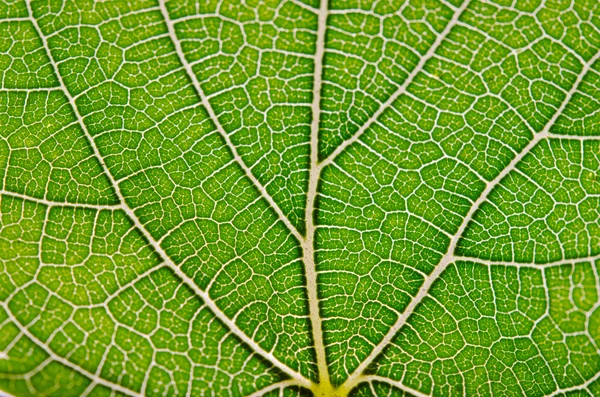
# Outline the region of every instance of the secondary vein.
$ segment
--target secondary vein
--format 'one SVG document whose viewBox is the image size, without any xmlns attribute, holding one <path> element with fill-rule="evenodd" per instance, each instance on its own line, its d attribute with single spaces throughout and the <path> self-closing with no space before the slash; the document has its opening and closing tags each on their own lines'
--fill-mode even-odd
<svg viewBox="0 0 600 397">
<path fill-rule="evenodd" d="M 457 9 L 443 31 L 436 39 L 427 52 L 419 61 L 415 67 L 407 77 L 402 84 L 377 110 L 360 128 L 353 136 L 342 143 L 325 159 L 320 163 L 320 167 L 323 168 L 334 161 L 345 149 L 357 141 L 364 132 L 368 130 L 372 123 L 376 121 L 382 113 L 394 103 L 401 95 L 405 93 L 407 89 L 414 79 L 423 69 L 428 60 L 432 58 L 440 45 L 457 22 L 464 10 L 468 7 L 470 0 L 467 0 Z"/>
<path fill-rule="evenodd" d="M 245 173 L 262 196 L 276 213 L 278 217 L 295 237 L 299 242 L 304 239 L 300 232 L 294 227 L 290 221 L 264 187 L 253 174 L 251 170 L 245 163 L 239 154 L 236 147 L 231 140 L 228 133 L 225 130 L 219 120 L 208 98 L 205 94 L 195 73 L 193 72 L 192 67 L 186 58 L 180 42 L 176 34 L 174 24 L 169 15 L 165 4 L 165 0 L 159 0 L 159 7 L 168 29 L 169 36 L 174 45 L 178 57 L 187 75 L 190 79 L 203 105 L 217 130 L 225 141 L 235 160 Z"/>
<path fill-rule="evenodd" d="M 510 162 L 508 166 L 489 183 L 479 197 L 473 204 L 451 241 L 446 254 L 440 261 L 432 273 L 428 276 L 415 297 L 385 336 L 366 358 L 348 378 L 344 384 L 348 388 L 352 387 L 359 383 L 363 372 L 375 359 L 392 340 L 398 331 L 402 328 L 417 306 L 428 294 L 430 288 L 448 266 L 457 259 L 454 254 L 457 243 L 479 207 L 486 200 L 488 195 L 500 182 L 541 140 L 550 137 L 549 131 L 568 103 L 594 62 L 600 58 L 600 52 L 597 52 L 583 67 L 576 80 L 557 110 L 541 131 L 537 133 L 525 148 Z"/>
<path fill-rule="evenodd" d="M 265 350 L 239 328 L 217 305 L 210 297 L 208 293 L 204 291 L 174 263 L 157 241 L 140 221 L 133 211 L 127 204 L 116 181 L 105 164 L 97 146 L 84 121 L 75 102 L 64 81 L 50 50 L 47 40 L 33 15 L 30 0 L 28 0 L 27 5 L 31 21 L 43 45 L 44 49 L 53 68 L 64 94 L 68 100 L 79 123 L 92 149 L 94 154 L 114 188 L 123 210 L 165 263 L 205 304 L 218 319 L 225 324 L 229 331 L 237 337 L 254 351 L 300 384 L 307 387 L 312 383 L 277 359 L 272 353 Z M 164 2 L 161 2 L 161 11 L 165 11 Z"/>
</svg>

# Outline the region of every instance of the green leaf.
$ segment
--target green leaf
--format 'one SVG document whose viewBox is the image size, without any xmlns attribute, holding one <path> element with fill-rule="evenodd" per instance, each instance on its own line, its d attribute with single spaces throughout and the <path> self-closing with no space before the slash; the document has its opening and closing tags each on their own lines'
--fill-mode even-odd
<svg viewBox="0 0 600 397">
<path fill-rule="evenodd" d="M 15 396 L 400 396 L 600 396 L 600 11 L 595 0 L 331 0 L 199 1 L 177 0 L 112 1 L 0 0 L 0 390 Z"/>
</svg>

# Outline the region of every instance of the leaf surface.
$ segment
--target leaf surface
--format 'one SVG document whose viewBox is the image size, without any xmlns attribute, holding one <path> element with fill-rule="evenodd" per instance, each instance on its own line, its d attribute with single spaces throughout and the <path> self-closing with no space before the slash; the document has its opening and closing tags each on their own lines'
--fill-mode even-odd
<svg viewBox="0 0 600 397">
<path fill-rule="evenodd" d="M 0 388 L 14 396 L 219 395 L 246 396 L 511 396 L 600 395 L 600 90 L 600 11 L 593 0 L 532 2 L 407 0 L 399 1 L 202 1 L 16 1 L 0 2 Z"/>
</svg>

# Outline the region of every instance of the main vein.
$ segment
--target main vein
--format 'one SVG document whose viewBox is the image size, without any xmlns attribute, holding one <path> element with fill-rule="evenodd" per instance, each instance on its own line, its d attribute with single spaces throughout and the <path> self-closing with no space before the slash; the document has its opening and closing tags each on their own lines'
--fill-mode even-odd
<svg viewBox="0 0 600 397">
<path fill-rule="evenodd" d="M 379 342 L 367 357 L 348 378 L 344 384 L 345 388 L 350 388 L 362 381 L 362 375 L 365 370 L 392 340 L 398 331 L 402 328 L 417 306 L 428 294 L 430 288 L 448 266 L 457 259 L 454 254 L 457 243 L 479 207 L 487 198 L 489 194 L 509 172 L 515 169 L 518 163 L 542 140 L 551 136 L 549 131 L 568 103 L 594 62 L 600 58 L 600 52 L 597 52 L 583 67 L 576 80 L 557 110 L 541 131 L 537 133 L 525 148 L 510 162 L 506 168 L 487 184 L 483 192 L 473 204 L 457 231 L 452 238 L 446 253 L 434 270 L 426 279 L 415 297 L 395 323 L 388 331 L 384 338 Z"/>
<path fill-rule="evenodd" d="M 310 387 L 311 383 L 305 378 L 277 359 L 271 352 L 267 351 L 241 330 L 216 304 L 205 291 L 204 291 L 175 264 L 138 218 L 126 202 L 118 184 L 104 162 L 99 150 L 82 117 L 77 106 L 64 81 L 51 52 L 46 38 L 33 15 L 31 0 L 27 0 L 27 5 L 30 19 L 40 38 L 51 65 L 63 91 L 92 149 L 95 156 L 114 188 L 122 209 L 148 241 L 165 264 L 198 296 L 220 321 L 224 323 L 229 330 L 258 354 L 267 360 L 273 365 L 303 386 Z M 161 11 L 166 11 L 163 1 L 161 3 Z M 172 26 L 169 26 L 169 31 L 172 32 Z M 168 20 L 165 14 L 165 19 L 169 25 Z M 178 42 L 174 40 L 176 47 Z"/>
<path fill-rule="evenodd" d="M 310 158 L 309 181 L 305 214 L 306 224 L 306 238 L 302 241 L 303 259 L 307 281 L 307 290 L 309 306 L 309 312 L 319 375 L 320 384 L 326 388 L 330 388 L 331 386 L 326 357 L 319 306 L 316 263 L 315 258 L 315 236 L 316 228 L 314 224 L 314 214 L 320 170 L 318 162 L 318 138 L 320 118 L 320 110 L 323 64 L 325 49 L 325 39 L 328 11 L 328 0 L 321 0 L 320 8 L 318 12 L 318 25 L 314 66 L 314 75 L 311 130 L 310 139 Z"/>
</svg>

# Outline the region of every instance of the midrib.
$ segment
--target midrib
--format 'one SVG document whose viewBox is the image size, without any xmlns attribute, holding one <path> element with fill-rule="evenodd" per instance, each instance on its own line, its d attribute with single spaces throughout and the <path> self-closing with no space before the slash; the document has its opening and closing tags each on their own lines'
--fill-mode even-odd
<svg viewBox="0 0 600 397">
<path fill-rule="evenodd" d="M 454 9 L 454 13 L 442 32 L 438 36 L 421 59 L 402 84 L 376 111 L 359 129 L 352 137 L 345 141 L 333 151 L 331 155 L 325 159 L 320 163 L 313 163 L 311 160 L 311 182 L 314 174 L 318 177 L 323 169 L 334 162 L 335 159 L 360 138 L 387 108 L 403 94 L 404 94 L 414 79 L 423 69 L 428 60 L 432 58 L 439 47 L 456 24 L 462 14 L 468 7 L 470 0 L 465 0 L 461 6 Z M 384 339 L 375 347 L 373 351 L 359 366 L 337 389 L 342 395 L 346 395 L 359 383 L 363 372 L 379 353 L 389 342 L 396 331 L 390 330 Z M 312 132 L 311 137 L 311 148 L 313 147 L 312 138 L 316 134 L 318 138 L 318 123 L 316 124 L 317 133 Z M 314 229 L 311 216 L 311 225 L 310 232 L 314 233 Z M 309 201 L 312 197 L 314 204 L 314 197 L 309 190 Z M 327 385 L 332 384 L 328 375 Z M 320 89 L 321 76 L 319 76 L 319 87 Z M 315 111 L 315 107 L 313 102 L 313 115 Z M 309 229 L 307 225 L 307 237 L 309 234 Z M 319 318 L 319 327 L 322 321 Z M 396 325 L 400 322 L 404 323 L 399 319 Z M 414 302 L 415 307 L 419 302 Z M 313 119 L 313 130 L 315 124 Z M 316 196 L 316 185 L 314 193 Z M 307 215 L 307 223 L 309 218 Z M 417 301 L 416 297 L 413 301 Z"/>
<path fill-rule="evenodd" d="M 307 291 L 309 307 L 309 314 L 316 357 L 319 377 L 319 385 L 314 385 L 312 389 L 315 395 L 319 395 L 319 389 L 332 390 L 326 357 L 319 306 L 316 265 L 314 248 L 316 228 L 314 224 L 314 215 L 318 184 L 321 169 L 318 162 L 318 139 L 320 119 L 320 109 L 323 67 L 323 61 L 325 50 L 325 39 L 328 11 L 328 0 L 322 0 L 318 12 L 318 24 L 314 68 L 313 100 L 311 105 L 312 115 L 310 141 L 310 159 L 309 180 L 305 213 L 306 231 L 306 236 L 302 241 L 303 259 L 307 281 Z"/>
<path fill-rule="evenodd" d="M 447 252 L 419 290 L 417 295 L 382 340 L 351 375 L 337 388 L 332 387 L 326 360 L 322 334 L 315 337 L 315 346 L 317 350 L 317 361 L 322 384 L 313 388 L 314 395 L 327 395 L 328 392 L 346 396 L 358 383 L 369 380 L 362 374 L 365 370 L 391 341 L 394 336 L 404 325 L 414 310 L 427 294 L 430 287 L 439 277 L 450 263 L 454 262 L 455 258 L 453 253 L 458 241 L 477 210 L 492 190 L 541 140 L 552 136 L 549 131 L 568 103 L 586 74 L 596 60 L 600 59 L 600 51 L 584 65 L 576 80 L 559 107 L 541 131 L 537 133 L 529 143 L 494 180 L 489 183 L 480 196 L 474 203 L 452 239 Z M 314 158 L 318 153 L 319 104 L 322 81 L 322 65 L 315 66 L 315 80 L 313 108 L 313 119 L 311 127 L 311 165 L 306 217 L 307 227 L 307 238 L 303 245 L 305 265 L 308 277 L 309 271 L 314 272 L 308 280 L 313 335 L 317 326 L 321 329 L 321 318 L 314 318 L 314 313 L 318 313 L 318 300 L 316 280 L 316 264 L 314 260 L 314 234 L 316 230 L 312 217 L 319 176 L 324 168 L 329 165 L 365 132 L 370 126 L 396 99 L 402 95 L 427 62 L 435 53 L 469 5 L 470 0 L 466 0 L 460 7 L 456 8 L 453 16 L 444 29 L 401 86 L 352 137 L 344 142 L 327 158 L 320 163 Z M 327 10 L 326 6 L 327 0 L 324 0 L 320 10 L 318 44 L 315 62 L 322 59 L 324 48 L 324 42 L 319 42 L 325 27 Z M 323 356 L 320 361 L 319 357 L 320 348 Z M 323 383 L 323 373 L 328 376 Z M 415 391 L 402 388 L 413 393 Z M 309 250 L 311 255 L 306 255 Z"/>
</svg>

